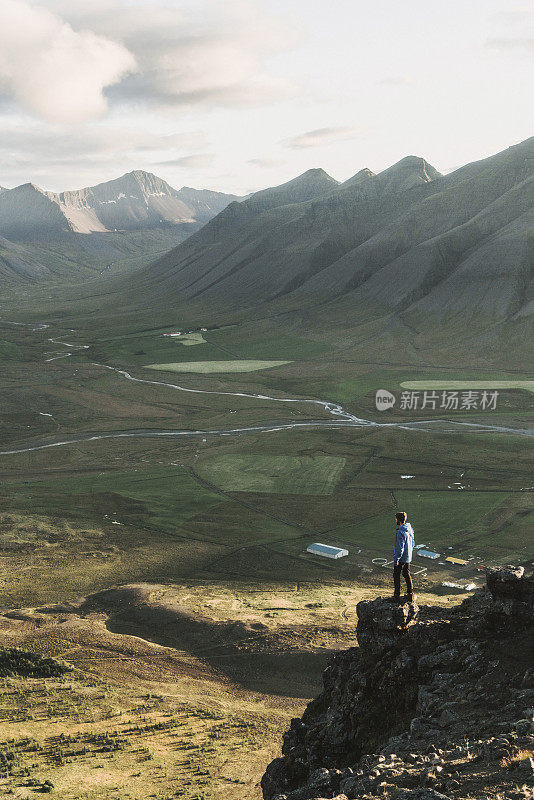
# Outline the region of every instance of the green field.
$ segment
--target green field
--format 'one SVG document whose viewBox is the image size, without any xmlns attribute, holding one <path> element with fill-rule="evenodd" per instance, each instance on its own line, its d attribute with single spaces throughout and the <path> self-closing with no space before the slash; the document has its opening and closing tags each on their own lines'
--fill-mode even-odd
<svg viewBox="0 0 534 800">
<path fill-rule="evenodd" d="M 414 554 L 414 569 L 426 567 L 435 572 L 435 579 L 443 580 L 447 573 L 465 575 L 480 579 L 474 568 L 479 564 L 529 563 L 534 557 L 534 544 L 531 533 L 534 522 L 534 502 L 529 497 L 525 508 L 517 508 L 517 499 L 505 493 L 461 493 L 461 497 L 452 493 L 395 491 L 396 506 L 340 528 L 326 532 L 320 540 L 329 544 L 348 548 L 350 557 L 339 564 L 326 564 L 325 569 L 346 579 L 355 573 L 354 563 L 359 560 L 378 556 L 391 561 L 394 541 L 394 513 L 399 508 L 405 509 L 414 528 L 416 544 L 424 544 L 441 555 L 440 562 L 449 556 L 473 560 L 472 564 L 462 568 L 447 566 L 441 568 L 438 562 L 430 562 Z M 273 544 L 273 551 L 295 558 L 303 555 L 303 541 L 288 540 Z"/>
<path fill-rule="evenodd" d="M 285 365 L 292 362 L 286 361 L 268 361 L 237 359 L 232 361 L 202 361 L 182 362 L 163 364 L 154 364 L 146 365 L 145 368 L 155 370 L 173 372 L 210 374 L 208 373 L 240 373 L 257 371 Z"/>
<path fill-rule="evenodd" d="M 208 331 L 204 336 L 214 346 L 235 353 L 236 357 L 254 359 L 284 358 L 294 361 L 310 361 L 326 355 L 331 352 L 331 347 L 321 341 L 313 340 L 296 334 L 290 335 L 282 330 L 265 329 L 262 325 L 251 324 L 245 327 L 236 325 Z"/>
<path fill-rule="evenodd" d="M 201 332 L 192 332 L 194 333 L 185 334 L 181 336 L 176 338 L 172 337 L 177 343 L 186 346 L 193 346 L 207 343 L 203 336 Z"/>
<path fill-rule="evenodd" d="M 343 457 L 315 456 L 294 457 L 282 455 L 278 456 L 244 455 L 225 455 L 203 462 L 198 468 L 199 474 L 226 491 L 254 492 L 276 494 L 329 495 L 333 492 L 346 461 Z"/>
<path fill-rule="evenodd" d="M 432 368 L 420 368 L 417 372 L 417 377 L 408 378 L 409 371 L 405 368 L 399 367 L 393 369 L 362 368 L 360 375 L 346 377 L 327 386 L 321 382 L 320 388 L 323 395 L 328 393 L 331 399 L 350 405 L 363 406 L 368 410 L 373 410 L 375 393 L 379 389 L 385 389 L 398 393 L 400 389 L 421 390 L 501 390 L 506 393 L 521 390 L 534 391 L 534 380 L 524 377 L 507 377 L 503 370 L 493 374 L 484 372 L 478 374 L 471 370 L 466 370 L 463 380 L 456 379 L 457 370 L 451 378 Z M 506 407 L 507 396 L 504 394 L 499 397 L 499 412 Z M 521 405 L 523 411 L 527 411 L 524 399 Z"/>
<path fill-rule="evenodd" d="M 258 327 L 247 326 L 245 330 L 240 326 L 230 325 L 203 333 L 198 331 L 178 337 L 167 337 L 162 334 L 183 329 L 183 325 L 179 321 L 171 327 L 167 325 L 147 330 L 133 330 L 116 334 L 112 326 L 101 334 L 93 344 L 91 351 L 96 360 L 114 363 L 135 364 L 142 365 L 150 361 L 154 363 L 172 362 L 179 351 L 181 360 L 196 360 L 195 347 L 180 348 L 176 345 L 190 345 L 203 343 L 202 356 L 204 360 L 219 360 L 223 357 L 240 359 L 281 360 L 300 361 L 316 358 L 329 352 L 329 348 L 320 342 L 314 342 L 301 337 L 278 333 L 274 337 L 271 332 L 264 332 Z"/>
<path fill-rule="evenodd" d="M 0 361 L 14 361 L 22 359 L 22 351 L 17 345 L 12 342 L 3 340 L 0 339 Z"/>
<path fill-rule="evenodd" d="M 416 544 L 427 544 L 439 552 L 450 546 L 455 547 L 455 552 L 465 546 L 476 547 L 478 552 L 493 553 L 501 544 L 493 533 L 484 538 L 485 524 L 487 529 L 487 516 L 493 509 L 506 501 L 508 493 L 502 492 L 419 492 L 415 490 L 395 490 L 398 509 L 406 511 L 415 532 Z M 339 529 L 332 534 L 342 541 L 349 541 L 363 547 L 370 547 L 379 551 L 386 550 L 391 546 L 393 513 L 382 513 L 343 529 Z"/>
<path fill-rule="evenodd" d="M 519 389 L 534 392 L 534 380 L 523 380 L 519 379 L 501 380 L 490 378 L 483 380 L 455 380 L 445 378 L 441 380 L 409 380 L 401 383 L 401 387 L 412 390 L 480 390 L 502 390 Z"/>
<path fill-rule="evenodd" d="M 200 485 L 183 469 L 171 466 L 166 469 L 152 469 L 141 472 L 115 472 L 108 474 L 75 476 L 58 480 L 46 480 L 30 488 L 20 486 L 10 506 L 21 513 L 26 509 L 35 514 L 65 515 L 83 520 L 93 513 L 95 518 L 103 520 L 107 517 L 122 524 L 141 524 L 166 534 L 176 533 L 184 522 L 197 514 L 199 509 L 207 509 L 211 506 L 225 501 L 225 499 Z"/>
</svg>

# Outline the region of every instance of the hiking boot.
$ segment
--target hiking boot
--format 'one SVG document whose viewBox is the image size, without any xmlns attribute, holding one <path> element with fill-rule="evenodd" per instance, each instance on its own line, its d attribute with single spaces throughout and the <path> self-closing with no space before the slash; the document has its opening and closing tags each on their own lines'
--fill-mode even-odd
<svg viewBox="0 0 534 800">
<path fill-rule="evenodd" d="M 391 597 L 386 598 L 387 603 L 388 602 L 400 604 L 401 602 L 400 595 L 397 595 L 395 594 Z"/>
<path fill-rule="evenodd" d="M 409 604 L 413 604 L 417 598 L 417 596 L 416 595 L 412 593 L 413 594 L 408 594 L 406 597 L 406 602 Z"/>
</svg>

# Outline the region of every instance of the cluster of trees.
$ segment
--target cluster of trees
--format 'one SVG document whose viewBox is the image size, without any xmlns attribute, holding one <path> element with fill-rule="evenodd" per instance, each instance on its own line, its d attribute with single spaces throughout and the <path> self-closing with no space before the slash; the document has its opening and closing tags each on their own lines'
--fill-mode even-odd
<svg viewBox="0 0 534 800">
<path fill-rule="evenodd" d="M 60 677 L 71 669 L 68 665 L 62 663 L 52 658 L 43 657 L 35 653 L 19 648 L 14 647 L 12 648 L 0 648 L 0 677 L 9 677 L 20 676 L 25 677 L 48 678 Z"/>
</svg>

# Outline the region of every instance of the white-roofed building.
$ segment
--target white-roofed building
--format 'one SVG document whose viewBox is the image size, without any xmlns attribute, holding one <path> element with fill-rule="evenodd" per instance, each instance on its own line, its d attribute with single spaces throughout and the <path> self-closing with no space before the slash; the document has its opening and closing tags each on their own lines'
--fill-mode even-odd
<svg viewBox="0 0 534 800">
<path fill-rule="evenodd" d="M 434 560 L 438 559 L 440 557 L 440 553 L 436 553 L 436 552 L 425 549 L 419 549 L 417 553 L 418 556 L 429 559 Z"/>
<path fill-rule="evenodd" d="M 334 559 L 337 559 L 348 555 L 348 550 L 346 549 L 319 543 L 312 543 L 307 548 L 307 552 L 312 554 Z"/>
</svg>

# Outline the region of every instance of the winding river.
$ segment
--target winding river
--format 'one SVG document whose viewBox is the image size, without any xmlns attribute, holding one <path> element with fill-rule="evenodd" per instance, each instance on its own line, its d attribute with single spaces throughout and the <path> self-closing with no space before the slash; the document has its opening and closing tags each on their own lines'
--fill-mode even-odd
<svg viewBox="0 0 534 800">
<path fill-rule="evenodd" d="M 251 433 L 273 432 L 287 430 L 329 428 L 393 428 L 403 430 L 443 433 L 492 433 L 534 437 L 534 428 L 516 428 L 504 426 L 436 419 L 418 420 L 411 422 L 379 422 L 360 418 L 347 411 L 338 403 L 308 398 L 282 398 L 261 394 L 195 389 L 167 382 L 134 377 L 127 370 L 93 362 L 93 366 L 112 371 L 125 380 L 137 383 L 164 387 L 175 391 L 199 394 L 246 398 L 285 404 L 307 404 L 321 408 L 331 415 L 331 419 L 297 422 L 285 420 L 236 428 L 198 430 L 184 429 L 139 429 L 80 434 L 62 439 L 38 442 L 33 445 L 0 451 L 0 456 L 13 455 L 97 440 L 135 438 L 230 436 Z M 67 357 L 72 355 L 72 350 L 87 349 L 89 345 L 76 345 L 51 337 L 49 341 L 72 349 L 58 357 Z M 42 331 L 48 326 L 42 324 L 30 329 Z M 52 361 L 56 358 L 49 358 L 45 361 Z"/>
</svg>

